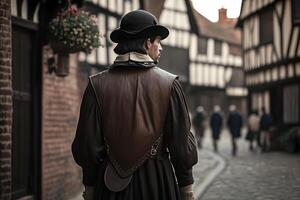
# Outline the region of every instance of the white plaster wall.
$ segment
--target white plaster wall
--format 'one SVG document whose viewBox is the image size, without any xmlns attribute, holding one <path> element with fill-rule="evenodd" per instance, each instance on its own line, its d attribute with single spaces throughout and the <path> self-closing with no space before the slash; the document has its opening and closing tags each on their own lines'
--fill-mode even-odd
<svg viewBox="0 0 300 200">
<path fill-rule="evenodd" d="M 23 0 L 22 5 L 21 17 L 24 19 L 28 19 L 28 4 L 27 0 Z"/>
<path fill-rule="evenodd" d="M 289 41 L 291 31 L 292 23 L 291 25 L 292 21 L 291 14 L 292 16 L 291 7 L 291 1 L 289 0 L 285 0 L 285 11 L 283 21 L 283 47 L 284 53 L 283 57 L 287 57 L 287 53 L 288 49 Z"/>
<path fill-rule="evenodd" d="M 208 39 L 207 46 L 208 46 L 207 53 L 208 60 L 209 62 L 213 62 L 214 52 L 214 43 L 213 39 Z"/>
<path fill-rule="evenodd" d="M 17 0 L 11 0 L 11 15 L 16 16 L 17 16 Z"/>
<path fill-rule="evenodd" d="M 193 34 L 192 34 L 190 38 L 190 47 L 189 51 L 190 59 L 191 61 L 195 61 L 197 57 L 197 48 L 198 42 L 197 35 Z"/>
<path fill-rule="evenodd" d="M 296 49 L 296 45 L 298 41 L 297 42 L 297 38 L 299 33 L 299 27 L 294 27 L 294 33 L 293 31 L 291 46 L 290 51 L 288 56 L 290 57 L 288 58 L 292 58 L 296 56 L 297 54 Z"/>
<path fill-rule="evenodd" d="M 98 63 L 101 64 L 108 64 L 107 59 L 107 52 L 105 48 L 107 44 L 106 45 L 106 40 L 105 38 L 101 38 L 101 42 L 103 46 L 104 47 L 99 47 L 97 51 L 98 51 Z M 103 14 L 99 14 L 98 17 L 98 25 L 100 34 L 102 34 L 106 33 L 105 18 L 107 17 Z"/>
</svg>

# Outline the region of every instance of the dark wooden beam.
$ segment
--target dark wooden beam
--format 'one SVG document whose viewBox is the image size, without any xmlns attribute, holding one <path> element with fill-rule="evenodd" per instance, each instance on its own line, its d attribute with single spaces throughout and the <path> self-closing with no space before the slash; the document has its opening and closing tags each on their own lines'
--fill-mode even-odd
<svg viewBox="0 0 300 200">
<path fill-rule="evenodd" d="M 110 11 L 108 8 L 101 7 L 98 5 L 96 5 L 91 2 L 85 2 L 84 5 L 84 9 L 89 10 L 91 12 L 96 13 L 100 13 L 110 16 L 112 16 L 118 19 L 118 20 L 121 19 L 122 16 L 119 14 L 115 12 Z"/>
<path fill-rule="evenodd" d="M 275 68 L 282 66 L 282 65 L 295 64 L 300 62 L 300 57 L 294 57 L 296 58 L 289 59 L 285 59 L 278 61 L 279 62 L 263 65 L 257 68 L 249 70 L 246 70 L 246 74 L 255 74 L 259 72 L 264 71 Z"/>
<path fill-rule="evenodd" d="M 33 30 L 37 31 L 38 29 L 38 25 L 35 23 L 31 21 L 23 19 L 19 17 L 12 16 L 11 18 L 12 20 L 12 24 L 17 25 L 20 27 L 27 28 L 25 29 Z"/>
</svg>

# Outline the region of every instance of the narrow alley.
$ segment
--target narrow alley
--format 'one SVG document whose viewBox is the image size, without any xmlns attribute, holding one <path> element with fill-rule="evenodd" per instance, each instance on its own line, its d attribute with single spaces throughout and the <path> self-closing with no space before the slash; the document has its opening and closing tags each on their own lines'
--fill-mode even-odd
<svg viewBox="0 0 300 200">
<path fill-rule="evenodd" d="M 196 183 L 194 189 L 198 200 L 298 200 L 300 197 L 300 154 L 290 154 L 279 152 L 275 152 L 261 153 L 257 147 L 252 153 L 248 149 L 248 145 L 244 137 L 240 138 L 238 142 L 238 153 L 236 157 L 232 157 L 231 152 L 231 143 L 228 131 L 223 131 L 219 143 L 219 154 L 213 153 L 212 143 L 210 137 L 210 132 L 206 131 L 204 142 L 204 148 L 199 151 L 199 164 L 195 167 L 194 174 Z M 206 180 L 210 180 L 208 184 Z M 205 186 L 203 189 L 203 183 Z"/>
</svg>

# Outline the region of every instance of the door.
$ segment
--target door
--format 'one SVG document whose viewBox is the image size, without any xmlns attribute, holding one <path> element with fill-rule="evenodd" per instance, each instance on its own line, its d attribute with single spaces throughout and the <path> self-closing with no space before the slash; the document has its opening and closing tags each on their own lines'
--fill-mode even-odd
<svg viewBox="0 0 300 200">
<path fill-rule="evenodd" d="M 281 86 L 277 86 L 270 89 L 270 97 L 271 95 L 270 102 L 271 106 L 270 107 L 270 113 L 273 119 L 274 124 L 277 126 L 283 123 L 283 97 L 282 88 Z"/>
<path fill-rule="evenodd" d="M 40 119 L 39 115 L 40 111 L 40 83 L 38 65 L 39 57 L 37 53 L 38 46 L 37 31 L 17 25 L 12 25 L 12 74 L 13 96 L 13 112 L 12 135 L 12 199 L 17 199 L 23 197 L 29 197 L 29 199 L 38 199 L 39 183 L 38 176 L 40 172 L 40 166 L 39 162 L 40 152 L 39 144 L 40 132 Z"/>
</svg>

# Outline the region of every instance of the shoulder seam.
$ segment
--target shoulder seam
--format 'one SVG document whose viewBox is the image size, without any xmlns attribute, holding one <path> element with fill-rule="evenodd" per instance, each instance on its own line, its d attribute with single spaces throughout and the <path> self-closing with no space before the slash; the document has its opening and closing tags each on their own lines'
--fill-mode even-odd
<svg viewBox="0 0 300 200">
<path fill-rule="evenodd" d="M 102 71 L 96 74 L 90 75 L 89 78 L 90 79 L 97 76 L 102 75 L 102 74 L 107 72 L 109 70 L 105 70 L 103 71 Z"/>
<path fill-rule="evenodd" d="M 175 79 L 177 79 L 179 76 L 175 74 L 173 74 L 163 69 L 161 69 L 161 68 L 156 66 L 156 67 L 153 68 L 161 71 L 167 74 Z"/>
</svg>

